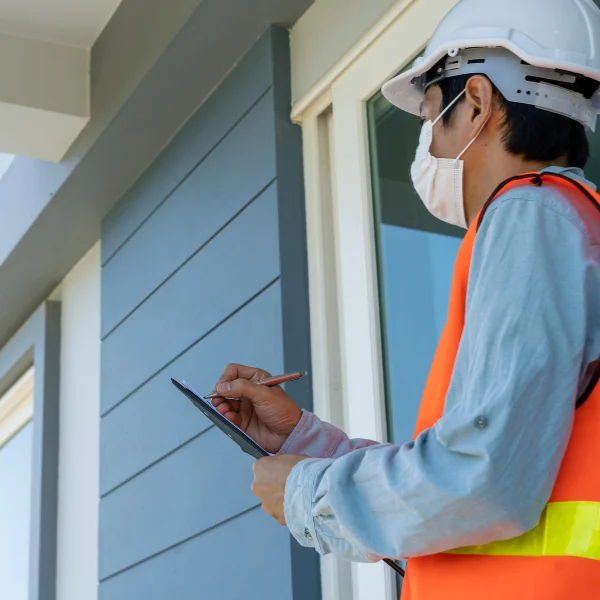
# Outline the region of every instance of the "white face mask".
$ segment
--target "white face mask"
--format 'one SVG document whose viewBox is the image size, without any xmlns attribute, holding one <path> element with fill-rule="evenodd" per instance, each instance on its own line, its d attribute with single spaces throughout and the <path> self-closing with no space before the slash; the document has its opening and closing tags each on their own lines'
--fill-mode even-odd
<svg viewBox="0 0 600 600">
<path fill-rule="evenodd" d="M 433 134 L 433 127 L 441 120 L 443 116 L 462 96 L 467 90 L 463 90 L 437 118 L 434 122 L 430 120 L 423 124 L 415 160 L 411 168 L 411 176 L 414 187 L 429 212 L 439 219 L 447 223 L 467 229 L 463 192 L 463 180 L 464 162 L 461 158 L 483 131 L 485 124 L 476 136 L 459 155 L 456 159 L 438 159 L 432 156 L 430 152 Z"/>
</svg>

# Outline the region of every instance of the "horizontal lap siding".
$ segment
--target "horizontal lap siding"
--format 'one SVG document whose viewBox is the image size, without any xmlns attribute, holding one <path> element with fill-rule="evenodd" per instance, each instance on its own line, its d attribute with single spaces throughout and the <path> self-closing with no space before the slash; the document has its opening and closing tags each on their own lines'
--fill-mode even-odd
<svg viewBox="0 0 600 600">
<path fill-rule="evenodd" d="M 197 112 L 177 135 L 169 146 L 169 152 L 163 152 L 132 188 L 107 216 L 103 224 L 102 249 L 102 264 L 106 263 L 169 195 L 219 143 L 238 123 L 262 96 L 272 87 L 273 79 L 271 65 L 271 46 L 269 36 L 263 36 L 241 62 L 233 75 L 227 78 L 202 106 L 202 110 Z"/>
<path fill-rule="evenodd" d="M 288 532 L 263 513 L 250 489 L 253 461 L 200 414 L 170 383 L 170 377 L 185 379 L 201 391 L 210 390 L 225 364 L 230 361 L 259 365 L 277 373 L 289 369 L 285 338 L 286 316 L 296 311 L 299 323 L 305 313 L 305 273 L 300 262 L 289 277 L 283 277 L 282 266 L 304 256 L 303 214 L 291 215 L 283 203 L 302 204 L 301 182 L 296 176 L 294 193 L 285 193 L 289 185 L 287 147 L 296 172 L 301 172 L 300 141 L 288 122 L 289 109 L 278 86 L 289 86 L 289 73 L 278 53 L 287 58 L 287 32 L 273 28 L 266 33 L 110 214 L 103 225 L 100 558 L 100 598 L 104 600 L 208 598 L 222 600 L 244 597 L 282 600 L 305 597 L 298 592 L 295 542 L 291 543 Z M 298 334 L 293 366 L 308 372 L 307 336 Z M 310 409 L 309 377 L 294 389 L 299 391 L 299 404 Z M 220 572 L 224 558 L 238 557 L 235 578 Z M 303 579 L 318 580 L 318 570 L 308 568 L 303 564 Z M 284 299 L 293 294 L 296 307 L 286 307 Z M 292 226 L 296 232 L 289 235 L 280 229 Z M 290 239 L 297 247 L 284 249 Z"/>
<path fill-rule="evenodd" d="M 169 366 L 165 374 L 152 379 L 129 398 L 104 417 L 101 433 L 101 449 L 103 460 L 112 467 L 101 471 L 100 491 L 102 496 L 208 428 L 211 424 L 170 382 L 169 376 L 192 381 L 197 390 L 211 390 L 214 384 L 214 374 L 220 372 L 224 364 L 231 361 L 243 364 L 262 364 L 272 372 L 282 372 L 281 291 L 278 281 L 267 290 L 194 346 Z"/>
<path fill-rule="evenodd" d="M 101 520 L 104 533 L 100 548 L 100 575 L 101 579 L 200 533 L 233 516 L 257 505 L 257 500 L 250 490 L 252 479 L 252 458 L 246 455 L 214 426 L 179 450 L 105 497 L 101 503 Z"/>
<path fill-rule="evenodd" d="M 105 285 L 109 289 L 119 288 L 119 294 L 108 295 L 103 302 L 102 311 L 103 337 L 110 332 L 138 306 L 190 256 L 226 228 L 245 206 L 263 192 L 275 180 L 275 165 L 273 109 L 273 94 L 269 91 L 241 121 L 180 185 L 165 202 L 151 215 L 140 229 L 104 268 Z"/>
<path fill-rule="evenodd" d="M 99 596 L 100 600 L 126 599 L 131 600 L 236 600 L 244 599 L 279 600 L 291 598 L 290 579 L 290 563 L 287 549 L 289 545 L 287 532 L 282 528 L 269 523 L 265 527 L 265 520 L 259 509 L 253 509 L 199 536 L 186 541 L 166 552 L 152 558 L 101 584 Z M 303 600 L 319 600 L 313 596 L 307 596 Z"/>
<path fill-rule="evenodd" d="M 274 281 L 279 275 L 277 200 L 275 188 L 271 187 L 210 243 L 183 265 L 117 328 L 102 344 L 102 412 L 106 413 L 186 350 L 201 337 L 207 334 L 246 302 Z M 118 282 L 113 293 L 119 294 Z"/>
</svg>

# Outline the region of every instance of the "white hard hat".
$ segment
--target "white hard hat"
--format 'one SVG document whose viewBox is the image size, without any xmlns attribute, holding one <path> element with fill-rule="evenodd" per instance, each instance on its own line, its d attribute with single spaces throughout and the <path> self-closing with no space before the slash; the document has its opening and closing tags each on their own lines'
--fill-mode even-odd
<svg viewBox="0 0 600 600">
<path fill-rule="evenodd" d="M 564 115 L 576 120 L 593 130 L 600 110 L 600 93 L 595 82 L 600 82 L 600 9 L 590 0 L 461 0 L 444 18 L 433 35 L 423 56 L 418 58 L 411 68 L 385 84 L 383 94 L 394 105 L 417 116 L 427 87 L 439 80 L 464 74 L 482 73 L 487 75 L 507 100 L 529 104 Z M 437 64 L 438 68 L 431 78 L 430 70 Z M 444 56 L 449 58 L 443 65 Z"/>
</svg>

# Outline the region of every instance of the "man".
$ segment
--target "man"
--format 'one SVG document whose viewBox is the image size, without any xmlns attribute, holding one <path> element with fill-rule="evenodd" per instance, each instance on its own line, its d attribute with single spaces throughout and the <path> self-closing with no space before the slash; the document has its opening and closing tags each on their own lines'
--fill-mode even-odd
<svg viewBox="0 0 600 600">
<path fill-rule="evenodd" d="M 423 398 L 414 440 L 400 446 L 346 438 L 346 434 L 297 407 L 282 389 L 254 385 L 266 372 L 230 364 L 215 389 L 227 398 L 248 398 L 250 402 L 215 399 L 219 411 L 277 456 L 257 461 L 253 488 L 268 513 L 287 526 L 301 544 L 354 561 L 410 558 L 404 596 L 411 600 L 554 599 L 600 597 L 600 291 L 600 204 L 594 186 L 582 172 L 590 153 L 584 128 L 594 129 L 600 101 L 600 12 L 590 0 L 463 0 L 444 18 L 426 51 L 413 68 L 385 85 L 383 94 L 398 107 L 421 116 L 423 127 L 412 175 L 415 188 L 430 211 L 440 219 L 468 229 L 456 263 L 448 317 Z"/>
</svg>

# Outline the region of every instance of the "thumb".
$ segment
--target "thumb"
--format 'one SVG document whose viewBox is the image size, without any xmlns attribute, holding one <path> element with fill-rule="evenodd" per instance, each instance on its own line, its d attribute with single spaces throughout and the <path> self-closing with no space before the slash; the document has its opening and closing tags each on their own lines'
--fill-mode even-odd
<svg viewBox="0 0 600 600">
<path fill-rule="evenodd" d="M 235 399 L 246 398 L 250 400 L 253 404 L 267 401 L 269 394 L 269 390 L 264 386 L 252 382 L 246 379 L 237 379 L 233 381 L 221 383 L 217 385 L 217 392 L 223 396 Z"/>
</svg>

